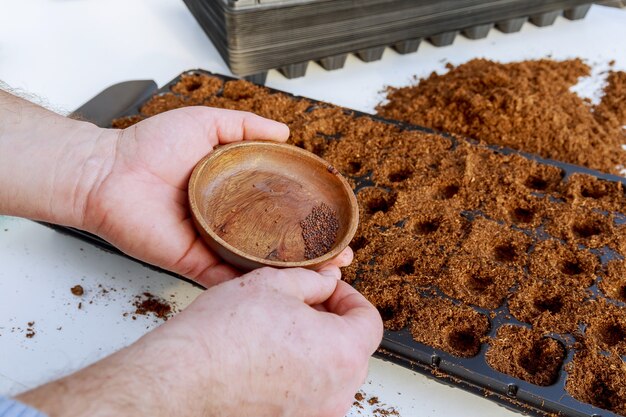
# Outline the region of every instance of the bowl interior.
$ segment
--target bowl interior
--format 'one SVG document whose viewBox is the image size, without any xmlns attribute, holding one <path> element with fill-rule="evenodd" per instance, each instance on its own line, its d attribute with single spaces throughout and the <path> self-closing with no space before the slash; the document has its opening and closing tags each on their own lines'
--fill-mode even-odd
<svg viewBox="0 0 626 417">
<path fill-rule="evenodd" d="M 310 261 L 305 256 L 305 244 L 301 222 L 323 203 L 334 211 L 338 227 L 334 242 L 326 254 L 332 254 L 346 246 L 354 233 L 358 219 L 358 210 L 353 192 L 337 171 L 315 155 L 294 146 L 267 142 L 242 142 L 217 149 L 201 162 L 192 178 L 193 184 L 190 190 L 192 207 L 201 226 L 219 243 L 250 258 L 289 263 Z"/>
</svg>

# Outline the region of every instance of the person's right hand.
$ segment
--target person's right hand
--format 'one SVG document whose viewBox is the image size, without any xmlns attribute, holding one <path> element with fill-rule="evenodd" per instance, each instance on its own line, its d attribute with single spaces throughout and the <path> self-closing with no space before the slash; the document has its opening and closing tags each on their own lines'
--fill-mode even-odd
<svg viewBox="0 0 626 417">
<path fill-rule="evenodd" d="M 336 266 L 329 265 L 318 273 L 302 269 L 279 270 L 264 268 L 211 288 L 196 299 L 187 309 L 159 328 L 124 350 L 74 375 L 25 394 L 21 399 L 37 406 L 52 417 L 102 414 L 117 415 L 255 417 L 343 417 L 353 401 L 353 396 L 366 377 L 368 360 L 382 339 L 382 322 L 376 309 L 361 295 L 339 278 L 341 274 Z"/>
</svg>

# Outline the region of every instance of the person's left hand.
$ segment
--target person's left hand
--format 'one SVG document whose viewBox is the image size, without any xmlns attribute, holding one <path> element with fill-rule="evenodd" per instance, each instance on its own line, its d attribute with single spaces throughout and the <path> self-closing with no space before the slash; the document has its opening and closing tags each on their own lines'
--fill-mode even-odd
<svg viewBox="0 0 626 417">
<path fill-rule="evenodd" d="M 160 114 L 121 131 L 111 129 L 108 133 L 112 149 L 92 183 L 84 205 L 83 228 L 102 237 L 129 255 L 192 279 L 207 287 L 240 275 L 206 247 L 195 231 L 188 207 L 187 194 L 188 179 L 196 163 L 217 145 L 244 140 L 264 140 L 286 141 L 289 135 L 288 126 L 249 113 L 203 107 L 189 107 Z M 348 249 L 333 262 L 339 266 L 349 265 L 353 253 Z"/>
</svg>

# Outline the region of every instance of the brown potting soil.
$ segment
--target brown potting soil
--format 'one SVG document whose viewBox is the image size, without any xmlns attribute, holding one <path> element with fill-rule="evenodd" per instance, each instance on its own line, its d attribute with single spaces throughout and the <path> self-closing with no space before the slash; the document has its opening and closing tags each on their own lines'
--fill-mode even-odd
<svg viewBox="0 0 626 417">
<path fill-rule="evenodd" d="M 152 314 L 156 317 L 163 320 L 167 320 L 173 313 L 172 305 L 165 300 L 159 298 L 148 292 L 144 292 L 141 296 L 136 296 L 133 304 L 135 308 L 134 314 L 141 315 L 147 315 Z"/>
<path fill-rule="evenodd" d="M 502 305 L 512 286 L 517 282 L 520 272 L 503 266 L 488 258 L 479 257 L 475 255 L 463 254 L 451 258 L 446 269 L 442 273 L 438 283 L 440 289 L 449 296 L 477 306 L 489 309 L 495 309 Z"/>
<path fill-rule="evenodd" d="M 626 302 L 626 261 L 622 260 L 614 260 L 607 263 L 606 267 L 598 284 L 599 289 L 605 296 L 622 302 Z"/>
<path fill-rule="evenodd" d="M 566 333 L 576 333 L 578 323 L 589 307 L 585 302 L 592 294 L 588 291 L 566 285 L 547 279 L 545 280 L 529 280 L 522 282 L 517 290 L 509 298 L 509 310 L 512 316 L 521 321 L 532 325 L 534 329 L 545 332 Z"/>
<path fill-rule="evenodd" d="M 552 385 L 559 378 L 559 372 L 565 357 L 565 349 L 559 342 L 554 339 L 546 337 L 541 333 L 520 326 L 505 325 L 498 329 L 496 337 L 489 340 L 489 347 L 485 357 L 488 364 L 494 369 L 498 371 L 537 385 L 544 386 Z"/>
<path fill-rule="evenodd" d="M 626 72 L 622 71 L 610 71 L 607 78 L 607 83 L 604 89 L 604 94 L 600 103 L 595 109 L 596 117 L 607 119 L 608 123 L 615 125 L 626 125 L 626 106 L 623 104 L 626 99 Z"/>
<path fill-rule="evenodd" d="M 27 323 L 26 334 L 25 332 L 25 337 L 30 339 L 34 337 L 36 335 L 36 331 L 34 330 L 35 322 L 33 321 Z"/>
<path fill-rule="evenodd" d="M 580 401 L 591 404 L 597 407 L 615 412 L 622 415 L 626 415 L 626 364 L 621 357 L 614 353 L 607 355 L 600 353 L 593 349 L 583 349 L 574 355 L 573 361 L 566 365 L 568 376 L 566 382 L 566 389 L 572 396 Z"/>
<path fill-rule="evenodd" d="M 80 285 L 76 285 L 70 289 L 71 293 L 76 296 L 81 296 L 84 294 L 84 290 L 82 286 Z"/>
<path fill-rule="evenodd" d="M 603 351 L 613 351 L 620 355 L 626 355 L 626 308 L 608 302 L 602 299 L 598 299 L 590 304 L 588 311 L 582 321 L 586 324 L 585 333 L 585 339 L 588 345 Z"/>
<path fill-rule="evenodd" d="M 342 274 L 378 308 L 388 330 L 410 329 L 414 340 L 463 358 L 477 355 L 486 340 L 491 321 L 474 306 L 490 309 L 504 304 L 514 318 L 533 326 L 533 332 L 517 331 L 514 339 L 519 346 L 533 346 L 538 334 L 571 333 L 585 341 L 585 334 L 578 334 L 578 324 L 589 322 L 596 305 L 588 287 L 596 281 L 604 295 L 619 299 L 626 285 L 619 264 L 600 265 L 600 259 L 589 248 L 608 246 L 626 256 L 626 226 L 618 226 L 600 210 L 624 212 L 620 186 L 599 183 L 585 176 L 571 176 L 571 185 L 560 168 L 537 163 L 517 155 L 502 155 L 482 146 L 436 134 L 405 129 L 353 113 L 331 105 L 293 98 L 243 81 L 226 81 L 216 94 L 204 97 L 203 105 L 248 111 L 289 124 L 291 131 L 290 142 L 319 155 L 344 174 L 356 189 L 362 219 L 352 245 L 356 259 Z M 546 91 L 557 91 L 567 98 L 569 87 L 586 68 L 580 61 L 563 64 L 541 62 L 524 67 L 509 67 L 522 78 L 535 68 L 540 87 L 527 97 L 529 101 Z M 142 108 L 145 116 L 182 102 L 159 94 Z M 558 127 L 568 134 L 550 138 L 568 143 L 573 133 L 560 123 L 543 120 L 549 128 L 528 122 L 535 131 L 544 133 Z M 568 389 L 574 395 L 581 395 L 577 384 L 586 384 L 581 373 L 570 374 Z M 573 118 L 587 119 L 576 106 L 578 102 L 570 97 L 562 106 L 565 111 L 573 111 Z M 601 331 L 590 330 L 588 345 L 600 350 Z M 531 116 L 530 110 L 520 110 L 521 121 L 510 122 L 511 130 Z M 524 94 L 519 100 L 506 96 L 502 103 L 527 105 Z M 512 76 L 496 73 L 493 82 L 505 81 Z M 501 116 L 486 126 L 508 125 Z M 564 68 L 572 73 L 564 78 L 554 73 Z M 574 150 L 590 156 L 589 149 L 575 145 Z M 120 126 L 138 119 L 133 117 L 116 121 Z M 542 373 L 534 383 L 544 383 L 548 378 Z M 609 130 L 596 124 L 600 137 Z M 540 102 L 535 101 L 543 114 L 550 115 Z M 519 368 L 504 370 L 520 377 Z M 461 89 L 461 84 L 451 84 L 450 92 Z M 617 314 L 613 309 L 606 309 L 606 317 Z M 503 87 L 497 94 L 514 94 Z M 455 301 L 441 297 L 441 292 Z"/>
<path fill-rule="evenodd" d="M 184 74 L 178 83 L 171 87 L 171 91 L 184 97 L 186 104 L 191 105 L 202 104 L 205 98 L 206 97 L 218 93 L 223 86 L 223 81 L 214 77 L 210 77 L 200 74 Z"/>
<path fill-rule="evenodd" d="M 626 142 L 626 135 L 622 129 L 626 114 L 626 72 L 611 72 L 602 102 L 596 107 L 569 90 L 582 77 L 590 74 L 590 68 L 578 58 L 559 62 L 546 59 L 503 64 L 483 59 L 475 59 L 456 67 L 447 64 L 448 72 L 442 75 L 434 73 L 412 86 L 388 89 L 387 102 L 377 108 L 378 114 L 385 117 L 462 135 L 492 144 L 504 146 L 611 173 L 619 172 L 618 166 L 626 164 L 626 153 L 620 146 Z"/>
<path fill-rule="evenodd" d="M 395 409 L 395 407 L 388 406 L 385 404 L 381 403 L 378 397 L 372 396 L 374 397 L 367 398 L 367 394 L 360 391 L 355 394 L 354 398 L 353 407 L 357 412 L 358 414 L 362 414 L 360 410 L 365 410 L 365 408 L 369 408 L 370 412 L 373 417 L 400 417 L 399 411 Z"/>
<path fill-rule="evenodd" d="M 626 212 L 626 205 L 625 190 L 622 183 L 605 181 L 585 174 L 576 173 L 572 175 L 562 187 L 562 193 L 566 199 L 572 203 L 572 205 L 612 212 Z"/>
<path fill-rule="evenodd" d="M 591 286 L 596 278 L 600 264 L 598 257 L 587 250 L 583 250 L 572 244 L 567 245 L 562 243 L 555 239 L 550 239 L 536 243 L 530 256 L 529 272 L 531 277 L 536 280 L 551 283 L 558 283 L 583 289 Z"/>
<path fill-rule="evenodd" d="M 399 330 L 405 327 L 415 311 L 415 301 L 418 296 L 414 286 L 411 282 L 399 276 L 390 276 L 390 277 L 357 284 L 357 287 L 363 294 L 380 312 L 385 328 L 392 330 Z"/>
<path fill-rule="evenodd" d="M 339 223 L 335 211 L 325 203 L 321 203 L 313 208 L 311 212 L 305 219 L 300 222 L 300 226 L 302 230 L 302 236 L 305 244 L 304 255 L 304 259 L 313 259 L 321 256 L 327 253 L 334 245 L 339 227 Z"/>
<path fill-rule="evenodd" d="M 418 296 L 415 301 L 411 327 L 411 333 L 416 341 L 438 348 L 460 357 L 472 357 L 477 355 L 490 327 L 488 318 L 467 306 L 453 304 L 451 301 L 438 298 L 429 298 Z"/>
<path fill-rule="evenodd" d="M 600 248 L 607 245 L 615 248 L 616 229 L 612 215 L 606 215 L 595 210 L 569 205 L 563 205 L 554 209 L 547 220 L 545 228 L 546 232 L 555 237 L 577 245 L 583 245 L 589 248 Z"/>
</svg>

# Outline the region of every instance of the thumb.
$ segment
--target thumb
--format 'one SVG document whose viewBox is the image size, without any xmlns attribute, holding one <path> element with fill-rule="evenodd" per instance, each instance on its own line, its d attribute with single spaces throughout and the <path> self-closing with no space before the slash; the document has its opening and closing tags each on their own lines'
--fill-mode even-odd
<svg viewBox="0 0 626 417">
<path fill-rule="evenodd" d="M 383 325 L 382 320 L 376 308 L 360 293 L 344 281 L 338 281 L 336 290 L 324 305 L 327 311 L 342 317 L 345 320 L 350 323 L 350 331 L 354 333 L 354 340 L 358 340 L 362 348 L 367 355 L 371 355 L 378 347 L 383 337 Z"/>
<path fill-rule="evenodd" d="M 277 269 L 271 268 L 262 268 L 242 276 L 242 281 L 244 285 L 259 286 L 266 288 L 270 288 L 283 294 L 297 299 L 309 305 L 314 305 L 321 304 L 328 300 L 335 291 L 338 281 L 334 272 L 327 271 L 323 274 L 302 268 Z"/>
</svg>

